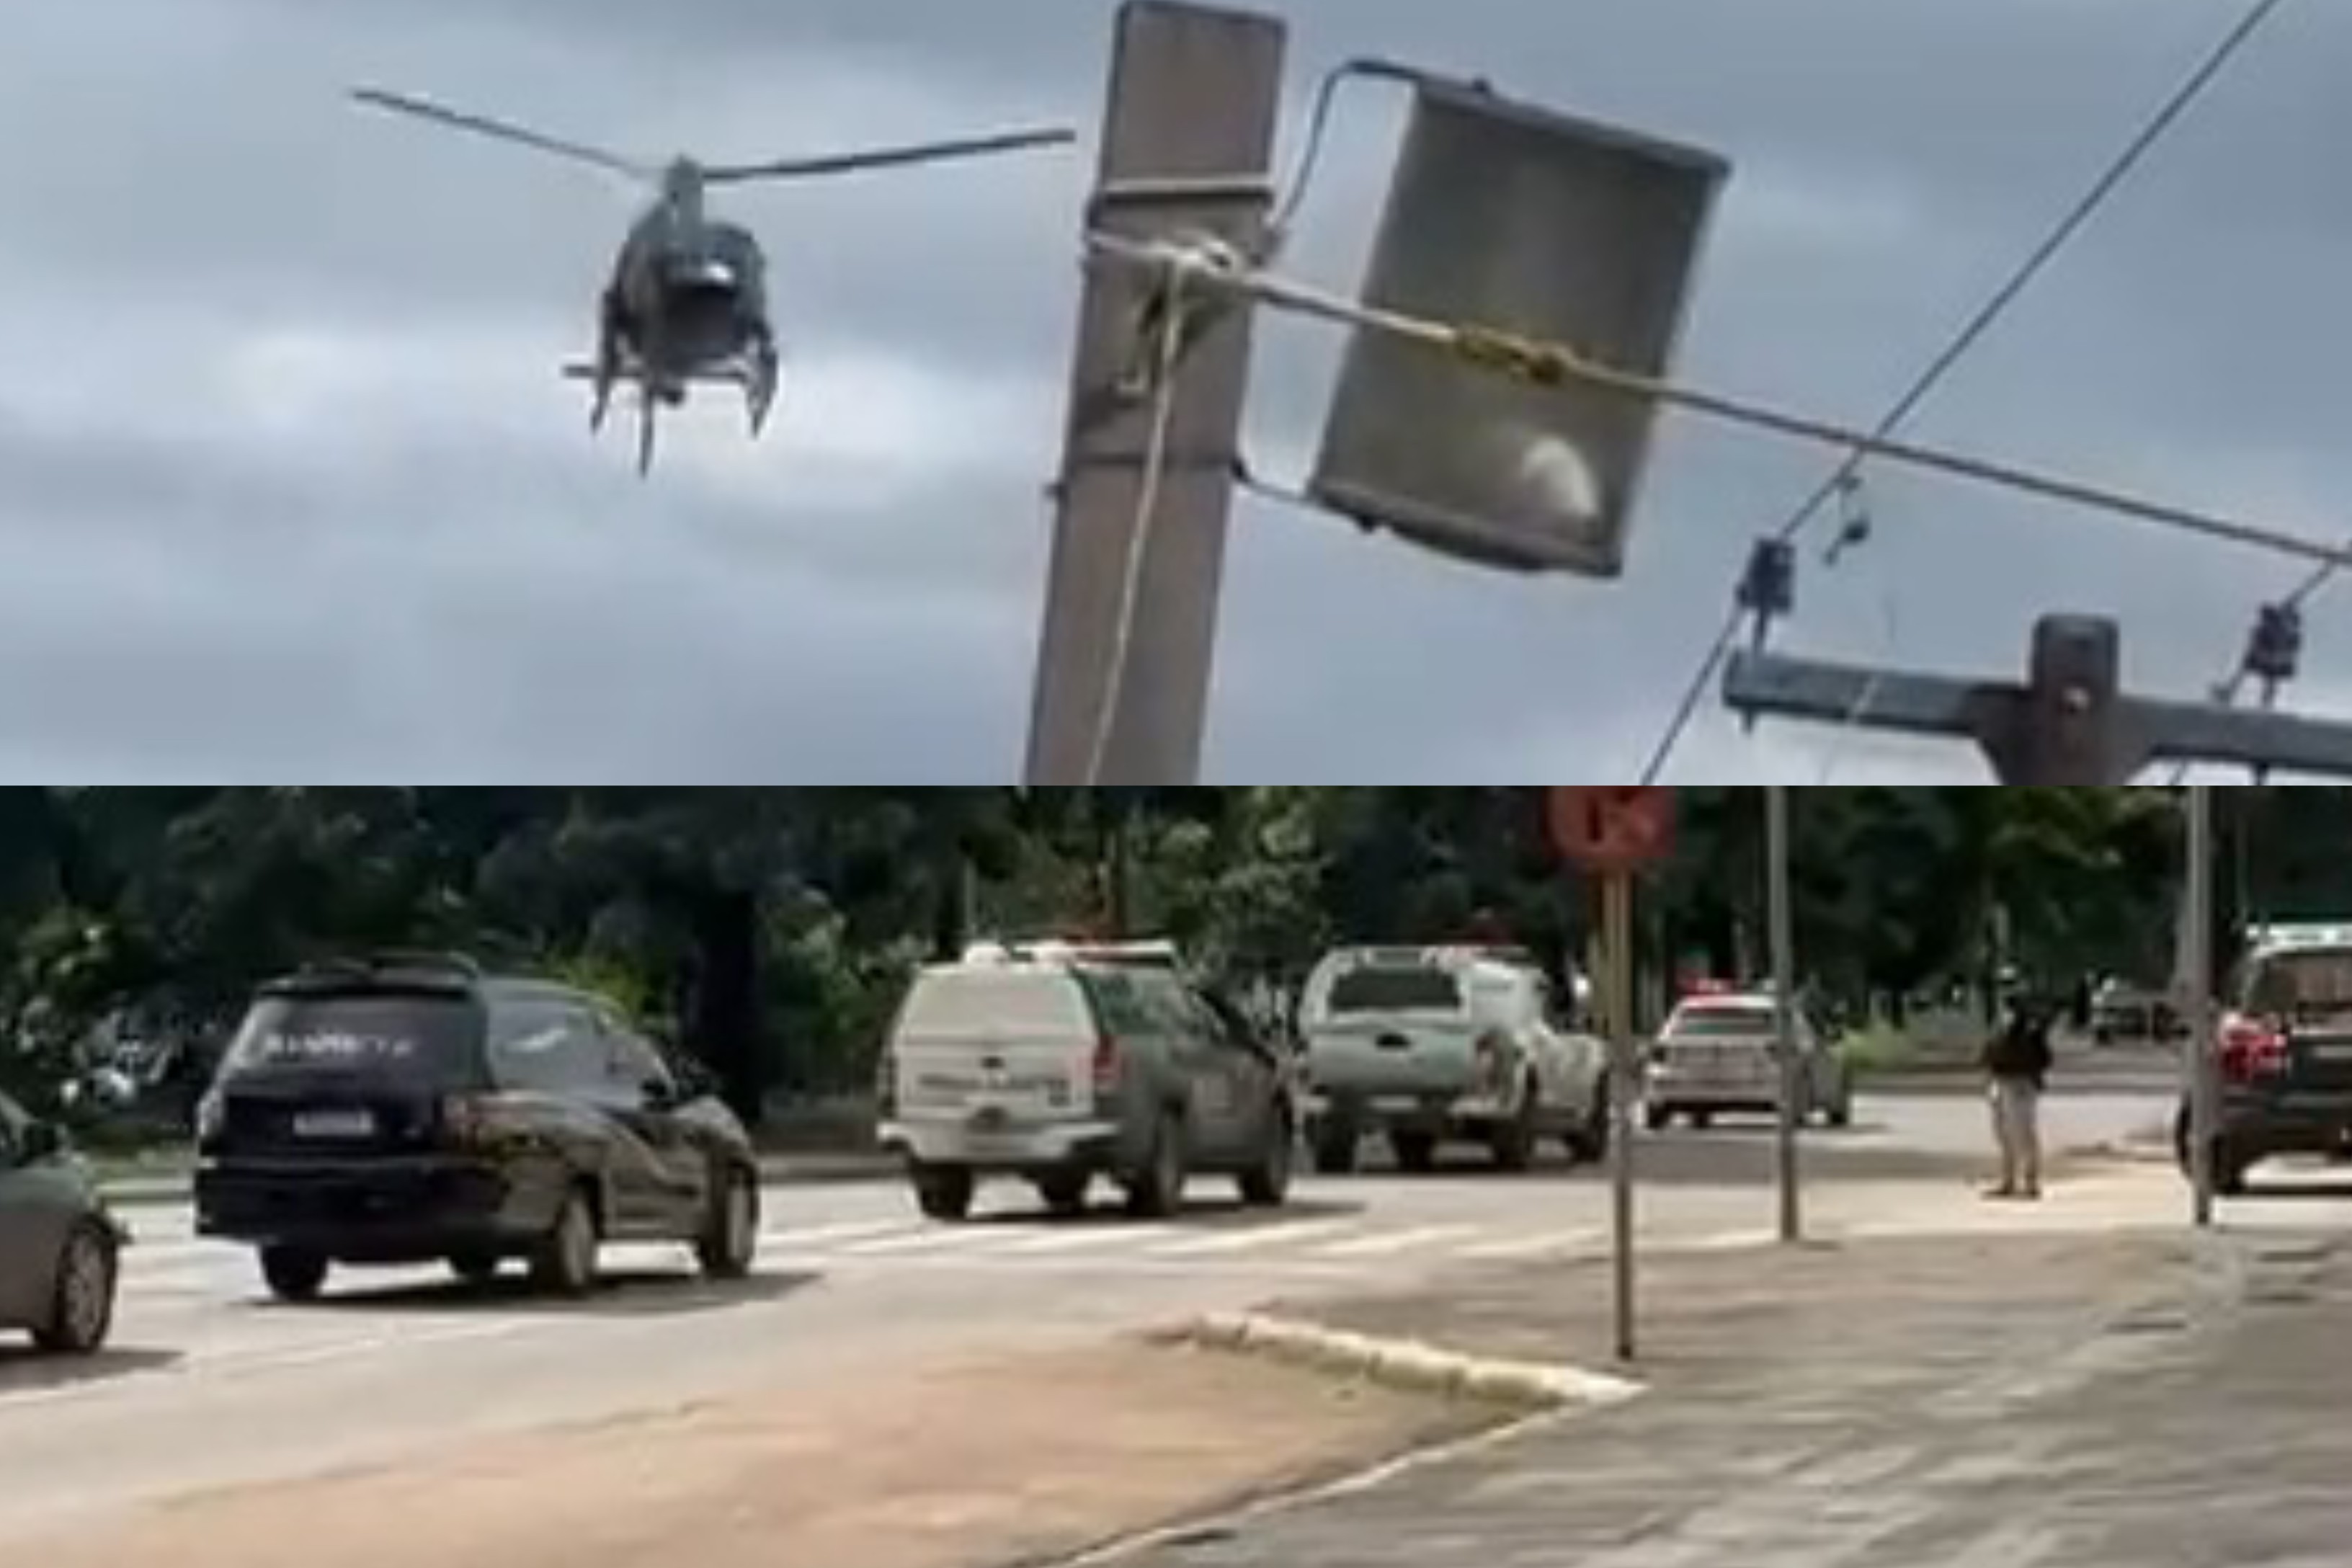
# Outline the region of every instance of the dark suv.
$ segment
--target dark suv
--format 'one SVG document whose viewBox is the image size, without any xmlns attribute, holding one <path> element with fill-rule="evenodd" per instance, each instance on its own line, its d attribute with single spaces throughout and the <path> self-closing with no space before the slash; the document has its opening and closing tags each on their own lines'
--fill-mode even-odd
<svg viewBox="0 0 2352 1568">
<path fill-rule="evenodd" d="M 2352 1152 L 2352 931 L 2288 931 L 2258 942 L 2231 988 L 2235 1005 L 2221 1016 L 2217 1045 L 2221 1091 L 2212 1159 L 2215 1186 L 2225 1194 L 2243 1192 L 2247 1172 L 2257 1163 L 2277 1154 L 2342 1155 Z M 2176 1144 L 2185 1169 L 2189 1163 L 2190 1112 L 2185 1097 L 2176 1119 Z"/>
<path fill-rule="evenodd" d="M 467 958 L 395 953 L 316 967 L 262 987 L 228 1050 L 200 1113 L 197 1231 L 256 1245 L 269 1289 L 287 1300 L 315 1297 L 333 1263 L 397 1265 L 445 1260 L 466 1281 L 486 1283 L 509 1258 L 525 1258 L 541 1287 L 576 1296 L 593 1288 L 602 1242 L 688 1243 L 708 1276 L 731 1279 L 751 1269 L 760 1230 L 757 1162 L 745 1131 L 693 1069 L 671 1061 L 607 1002 L 576 989 L 536 979 L 491 976 Z"/>
</svg>

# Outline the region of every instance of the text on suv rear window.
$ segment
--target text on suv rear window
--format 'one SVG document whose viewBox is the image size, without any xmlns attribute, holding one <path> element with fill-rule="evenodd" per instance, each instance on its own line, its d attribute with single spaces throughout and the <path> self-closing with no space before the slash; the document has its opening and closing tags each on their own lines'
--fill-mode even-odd
<svg viewBox="0 0 2352 1568">
<path fill-rule="evenodd" d="M 222 1061 L 222 1076 L 250 1076 L 272 1073 L 335 1071 L 470 1082 L 479 1076 L 480 1009 L 467 998 L 437 993 L 366 993 L 262 996 L 253 1005 Z"/>
</svg>

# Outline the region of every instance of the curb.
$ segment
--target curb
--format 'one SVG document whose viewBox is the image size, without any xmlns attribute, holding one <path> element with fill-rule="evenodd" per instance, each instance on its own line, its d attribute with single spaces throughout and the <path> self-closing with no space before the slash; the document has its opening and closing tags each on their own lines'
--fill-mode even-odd
<svg viewBox="0 0 2352 1568">
<path fill-rule="evenodd" d="M 1624 1403 L 1644 1391 L 1639 1384 L 1573 1367 L 1470 1356 L 1416 1341 L 1378 1338 L 1329 1329 L 1315 1323 L 1250 1313 L 1211 1314 L 1149 1336 L 1159 1343 L 1219 1352 L 1257 1356 L 1338 1376 L 1358 1378 L 1397 1392 L 1467 1398 L 1532 1412 L 1605 1406 Z"/>
</svg>

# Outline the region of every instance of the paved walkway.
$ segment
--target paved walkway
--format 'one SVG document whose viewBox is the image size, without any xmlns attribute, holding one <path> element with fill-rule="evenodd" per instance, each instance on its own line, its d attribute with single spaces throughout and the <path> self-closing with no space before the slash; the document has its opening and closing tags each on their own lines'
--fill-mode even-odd
<svg viewBox="0 0 2352 1568">
<path fill-rule="evenodd" d="M 2340 1563 L 2352 1547 L 2352 1358 L 2341 1353 L 2352 1310 L 2352 1234 L 2211 1236 L 1996 1236 L 1658 1260 L 1645 1278 L 1649 1394 L 1627 1406 L 1546 1424 L 1492 1446 L 1133 1557 L 1133 1568 L 2151 1568 Z M 1293 1310 L 1364 1331 L 1414 1334 L 1466 1350 L 1607 1364 L 1606 1273 L 1590 1268 L 1491 1273 L 1444 1296 Z"/>
</svg>

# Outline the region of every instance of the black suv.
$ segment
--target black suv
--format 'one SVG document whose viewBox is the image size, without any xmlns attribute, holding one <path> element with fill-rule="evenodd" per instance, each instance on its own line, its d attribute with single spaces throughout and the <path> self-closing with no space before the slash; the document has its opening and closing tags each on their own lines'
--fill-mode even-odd
<svg viewBox="0 0 2352 1568">
<path fill-rule="evenodd" d="M 197 1232 L 255 1244 L 268 1287 L 282 1300 L 314 1298 L 332 1264 L 412 1264 L 444 1259 L 466 1281 L 486 1283 L 509 1258 L 526 1258 L 541 1287 L 576 1296 L 593 1289 L 602 1242 L 689 1243 L 707 1276 L 732 1279 L 751 1270 L 760 1229 L 758 1163 L 744 1129 L 692 1068 L 671 1061 L 606 1001 L 557 983 L 488 974 L 466 957 L 394 953 L 315 967 L 263 986 L 227 1051 L 200 1113 Z"/>
<path fill-rule="evenodd" d="M 2243 1192 L 2248 1170 L 2270 1156 L 2286 1154 L 2352 1155 L 2352 932 L 2322 931 L 2272 939 L 2255 946 L 2231 988 L 2236 1005 L 2221 1016 L 2217 1047 L 2221 1096 L 2211 1163 L 2217 1190 L 2230 1195 Z M 2185 1093 L 2175 1123 L 2176 1147 L 2185 1171 L 2189 1166 L 2190 1110 Z"/>
</svg>

